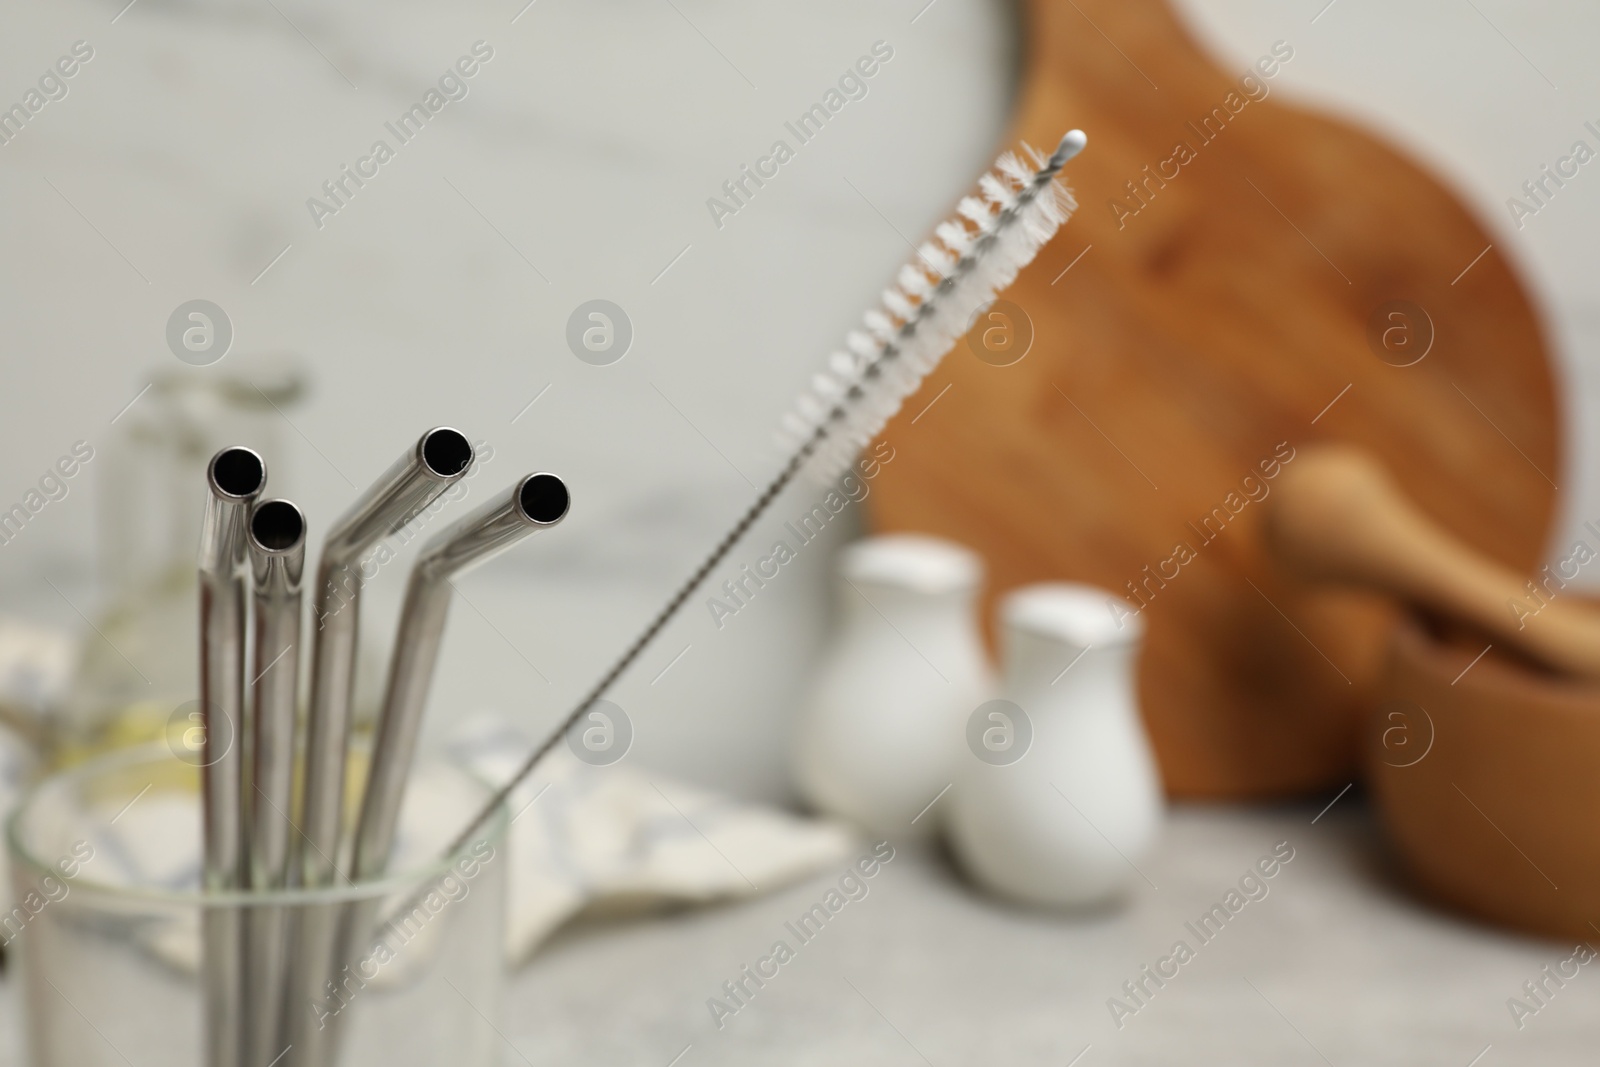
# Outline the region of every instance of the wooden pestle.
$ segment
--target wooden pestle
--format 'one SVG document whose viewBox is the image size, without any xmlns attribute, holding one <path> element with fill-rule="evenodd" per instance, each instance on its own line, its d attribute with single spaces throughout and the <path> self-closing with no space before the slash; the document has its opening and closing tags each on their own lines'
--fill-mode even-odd
<svg viewBox="0 0 1600 1067">
<path fill-rule="evenodd" d="M 1306 449 L 1281 474 L 1266 516 L 1266 540 L 1276 559 L 1302 578 L 1360 586 L 1393 595 L 1444 616 L 1464 621 L 1549 667 L 1583 677 L 1600 679 L 1600 610 L 1540 585 L 1535 597 L 1525 578 L 1466 545 L 1425 515 L 1405 496 L 1383 467 L 1366 452 L 1350 446 L 1324 445 Z"/>
</svg>

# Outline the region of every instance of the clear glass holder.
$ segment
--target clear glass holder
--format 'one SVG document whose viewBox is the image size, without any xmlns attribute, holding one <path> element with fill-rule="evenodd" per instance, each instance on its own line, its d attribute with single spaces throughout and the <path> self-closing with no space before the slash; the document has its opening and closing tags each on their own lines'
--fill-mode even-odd
<svg viewBox="0 0 1600 1067">
<path fill-rule="evenodd" d="M 483 1067 L 496 1063 L 505 967 L 506 811 L 502 808 L 474 841 L 446 860 L 439 859 L 449 841 L 492 793 L 487 784 L 454 766 L 425 764 L 414 773 L 400 822 L 392 874 L 371 882 L 323 889 L 201 894 L 199 887 L 199 769 L 159 745 L 97 759 L 41 782 L 14 812 L 5 829 L 16 905 L 0 917 L 0 940 L 15 957 L 29 1067 L 205 1067 L 206 992 L 201 958 L 204 929 L 248 930 L 255 940 L 245 960 L 246 1014 L 273 998 L 258 994 L 271 954 L 259 951 L 260 930 L 289 946 L 297 923 L 361 915 L 381 917 L 373 936 L 346 969 L 329 977 L 325 961 L 288 960 L 282 967 L 321 966 L 317 997 L 284 1003 L 279 1022 L 256 1030 L 276 1035 L 240 1052 L 243 1067 L 293 1067 L 308 1050 L 285 1048 L 296 1012 L 333 1037 L 317 1055 L 317 1067 L 394 1067 L 407 1064 Z"/>
</svg>

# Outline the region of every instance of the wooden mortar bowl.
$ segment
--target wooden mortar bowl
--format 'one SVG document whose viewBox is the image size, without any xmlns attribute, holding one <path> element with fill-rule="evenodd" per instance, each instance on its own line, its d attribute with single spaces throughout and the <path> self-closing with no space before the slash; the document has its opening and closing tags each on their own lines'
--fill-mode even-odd
<svg viewBox="0 0 1600 1067">
<path fill-rule="evenodd" d="M 1492 652 L 1472 663 L 1482 645 L 1447 644 L 1413 618 L 1393 629 L 1381 675 L 1378 706 L 1370 721 L 1364 746 L 1367 774 L 1383 824 L 1405 868 L 1425 894 L 1451 908 L 1491 922 L 1549 937 L 1587 939 L 1600 932 L 1600 684 L 1563 678 Z"/>
</svg>

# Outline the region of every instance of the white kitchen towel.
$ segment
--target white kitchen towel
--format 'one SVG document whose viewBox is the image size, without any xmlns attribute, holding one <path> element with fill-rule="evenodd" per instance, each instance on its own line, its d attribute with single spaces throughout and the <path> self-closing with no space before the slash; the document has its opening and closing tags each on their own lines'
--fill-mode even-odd
<svg viewBox="0 0 1600 1067">
<path fill-rule="evenodd" d="M 525 960 L 562 922 L 580 911 L 609 913 L 678 904 L 695 904 L 768 892 L 848 858 L 855 838 L 839 824 L 798 817 L 772 807 L 740 801 L 639 768 L 624 759 L 607 766 L 593 766 L 579 760 L 562 741 L 510 800 L 508 954 L 513 963 Z M 505 782 L 533 747 L 533 739 L 498 721 L 484 718 L 466 727 L 449 746 L 451 756 L 492 783 Z"/>
<path fill-rule="evenodd" d="M 672 780 L 624 760 L 604 767 L 582 763 L 562 742 L 507 804 L 510 824 L 502 851 L 507 867 L 507 959 L 521 965 L 564 921 L 582 911 L 601 915 L 631 913 L 674 905 L 702 904 L 766 892 L 847 859 L 856 839 L 839 824 L 804 818 Z M 83 810 L 79 834 L 95 848 L 93 878 L 97 882 L 191 892 L 199 883 L 199 797 L 182 789 L 152 793 L 120 813 L 121 795 L 106 797 L 107 811 Z M 395 848 L 398 868 L 422 867 L 456 831 L 481 794 L 435 760 L 421 765 L 412 776 Z M 447 745 L 451 762 L 465 766 L 491 786 L 508 780 L 536 742 L 495 719 L 480 718 Z M 198 923 L 190 914 L 166 924 L 154 924 L 143 934 L 152 951 L 178 970 L 193 973 L 199 962 Z"/>
</svg>

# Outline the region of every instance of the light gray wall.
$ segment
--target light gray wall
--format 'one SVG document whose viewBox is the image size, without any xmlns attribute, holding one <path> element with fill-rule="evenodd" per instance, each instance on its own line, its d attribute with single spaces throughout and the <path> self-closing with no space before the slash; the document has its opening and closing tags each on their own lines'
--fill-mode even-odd
<svg viewBox="0 0 1600 1067">
<path fill-rule="evenodd" d="M 547 724 L 594 678 L 695 563 L 779 461 L 769 435 L 778 416 L 916 241 L 990 158 L 1006 124 L 1015 73 L 1011 6 L 990 0 L 738 4 L 713 0 L 461 5 L 172 2 L 64 2 L 0 14 L 0 104 L 20 97 L 75 40 L 88 39 L 96 54 L 0 155 L 0 289 L 7 343 L 0 364 L 0 507 L 16 501 L 75 439 L 110 447 L 111 420 L 159 368 L 176 365 L 162 337 L 171 310 L 196 296 L 222 304 L 236 325 L 235 353 L 298 351 L 315 375 L 315 394 L 285 429 L 273 487 L 301 499 L 318 529 L 424 425 L 449 421 L 496 446 L 485 485 L 537 467 L 567 475 L 577 503 L 566 527 L 463 581 L 429 719 L 432 730 L 486 707 Z M 1600 310 L 1592 291 L 1600 178 L 1586 169 L 1545 212 L 1515 230 L 1503 200 L 1600 116 L 1600 79 L 1584 52 L 1600 31 L 1600 12 L 1573 2 L 1528 8 L 1503 0 L 1404 9 L 1355 3 L 1182 0 L 1180 7 L 1219 57 L 1242 66 L 1280 36 L 1297 48 L 1274 87 L 1365 122 L 1427 161 L 1475 206 L 1532 279 L 1561 358 L 1571 437 L 1563 529 L 1600 515 L 1593 413 L 1600 401 Z M 750 609 L 716 630 L 701 599 L 668 631 L 616 694 L 638 721 L 637 759 L 753 795 L 786 795 L 783 749 L 796 690 L 827 618 L 826 545 L 817 545 Z M 92 614 L 93 495 L 81 481 L 0 553 L 0 610 L 83 628 L 45 576 Z M 450 104 L 336 215 L 315 228 L 305 203 L 480 38 L 496 50 L 461 101 Z M 705 203 L 880 38 L 895 57 L 744 209 L 717 228 Z M 610 368 L 582 364 L 563 341 L 568 314 L 596 296 L 620 303 L 636 327 L 630 354 Z M 381 652 L 391 631 L 404 563 L 386 568 L 373 588 L 367 626 Z M 807 488 L 790 495 L 752 545 L 809 503 Z"/>
<path fill-rule="evenodd" d="M 565 527 L 463 581 L 429 719 L 432 729 L 486 707 L 548 724 L 595 678 L 714 542 L 780 462 L 770 436 L 779 416 L 910 250 L 992 157 L 1009 111 L 1013 40 L 1005 9 L 988 0 L 752 4 L 713 0 L 564 3 L 337 3 L 141 0 L 118 17 L 122 2 L 67 1 L 0 12 L 0 101 L 10 104 L 80 38 L 95 55 L 0 155 L 0 296 L 6 340 L 0 371 L 0 500 L 10 505 L 79 437 L 109 449 L 112 419 L 159 368 L 177 365 L 162 336 L 176 305 L 199 296 L 221 304 L 236 326 L 235 352 L 301 352 L 315 375 L 315 396 L 292 414 L 272 488 L 300 499 L 318 531 L 426 425 L 450 422 L 496 446 L 488 482 L 543 468 L 568 477 L 576 502 Z M 787 717 L 826 608 L 825 545 L 811 547 L 751 609 L 716 631 L 701 598 L 659 641 L 616 695 L 638 722 L 636 758 L 749 794 L 784 796 Z M 43 579 L 48 576 L 91 615 L 93 495 L 81 481 L 0 552 L 0 611 L 83 626 Z M 495 53 L 451 104 L 318 229 L 306 203 L 480 38 Z M 880 39 L 894 57 L 737 215 L 715 226 L 705 201 L 778 138 Z M 600 296 L 624 307 L 636 330 L 628 356 L 608 368 L 580 363 L 563 338 L 576 305 Z M 387 644 L 405 566 L 393 564 L 375 581 L 365 622 Z M 817 495 L 811 487 L 786 498 L 752 546 Z"/>
</svg>

